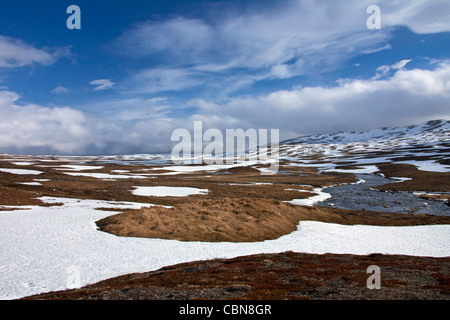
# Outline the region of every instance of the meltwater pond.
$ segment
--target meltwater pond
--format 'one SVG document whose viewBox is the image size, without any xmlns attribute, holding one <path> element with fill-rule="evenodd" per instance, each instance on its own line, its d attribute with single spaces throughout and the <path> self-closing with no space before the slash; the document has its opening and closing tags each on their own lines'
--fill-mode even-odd
<svg viewBox="0 0 450 320">
<path fill-rule="evenodd" d="M 329 199 L 316 204 L 316 206 L 329 206 L 343 209 L 362 210 L 384 212 L 392 212 L 410 214 L 430 214 L 435 215 L 450 216 L 450 207 L 442 201 L 436 200 L 427 200 L 420 198 L 412 192 L 387 192 L 371 189 L 384 184 L 400 181 L 398 180 L 390 179 L 374 174 L 358 174 L 359 183 L 332 187 L 323 189 L 323 192 L 329 193 L 332 197 Z"/>
</svg>

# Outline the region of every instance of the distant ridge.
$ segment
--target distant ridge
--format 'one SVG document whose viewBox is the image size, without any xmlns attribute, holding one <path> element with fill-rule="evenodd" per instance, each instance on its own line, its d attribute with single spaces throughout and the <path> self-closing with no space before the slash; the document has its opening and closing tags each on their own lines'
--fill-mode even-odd
<svg viewBox="0 0 450 320">
<path fill-rule="evenodd" d="M 372 141 L 387 140 L 394 140 L 399 139 L 403 140 L 408 139 L 415 143 L 425 143 L 435 141 L 450 140 L 450 121 L 446 120 L 433 120 L 419 124 L 400 127 L 396 127 L 375 129 L 364 132 L 341 132 L 326 134 L 307 135 L 287 140 L 281 142 L 282 145 L 305 144 L 337 144 Z"/>
</svg>

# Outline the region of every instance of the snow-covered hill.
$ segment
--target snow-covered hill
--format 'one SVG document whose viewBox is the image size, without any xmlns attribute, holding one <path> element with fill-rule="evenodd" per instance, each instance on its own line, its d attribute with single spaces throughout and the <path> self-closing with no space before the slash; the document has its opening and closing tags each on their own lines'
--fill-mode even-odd
<svg viewBox="0 0 450 320">
<path fill-rule="evenodd" d="M 365 132 L 353 132 L 347 133 L 341 132 L 329 134 L 321 134 L 304 136 L 292 139 L 282 142 L 282 144 L 330 144 L 362 142 L 371 142 L 383 140 L 386 140 L 399 143 L 424 143 L 438 141 L 446 141 L 450 142 L 450 121 L 444 120 L 434 120 L 416 125 L 412 125 L 404 127 L 385 128 L 377 129 Z"/>
<path fill-rule="evenodd" d="M 365 132 L 358 132 L 310 135 L 296 138 L 285 141 L 280 144 L 280 159 L 289 161 L 296 165 L 302 165 L 317 166 L 324 170 L 334 170 L 338 163 L 344 164 L 366 165 L 366 171 L 376 171 L 375 164 L 386 162 L 409 163 L 416 165 L 419 169 L 433 171 L 446 172 L 450 171 L 448 160 L 450 156 L 450 121 L 444 120 L 435 120 L 419 124 L 396 128 L 387 128 L 377 129 Z"/>
</svg>

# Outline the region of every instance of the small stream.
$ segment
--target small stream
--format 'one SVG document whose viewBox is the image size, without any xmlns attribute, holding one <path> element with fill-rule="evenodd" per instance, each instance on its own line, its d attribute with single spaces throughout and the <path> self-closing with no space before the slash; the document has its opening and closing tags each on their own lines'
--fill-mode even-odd
<svg viewBox="0 0 450 320">
<path fill-rule="evenodd" d="M 323 189 L 323 192 L 331 194 L 332 198 L 316 204 L 316 206 L 323 206 L 334 207 L 343 209 L 362 210 L 384 212 L 392 212 L 410 214 L 428 214 L 446 216 L 450 216 L 450 207 L 444 203 L 444 201 L 422 199 L 410 192 L 392 192 L 378 191 L 370 188 L 389 183 L 398 182 L 398 180 L 389 179 L 375 174 L 357 174 L 357 178 L 360 180 L 359 183 L 332 187 Z"/>
</svg>

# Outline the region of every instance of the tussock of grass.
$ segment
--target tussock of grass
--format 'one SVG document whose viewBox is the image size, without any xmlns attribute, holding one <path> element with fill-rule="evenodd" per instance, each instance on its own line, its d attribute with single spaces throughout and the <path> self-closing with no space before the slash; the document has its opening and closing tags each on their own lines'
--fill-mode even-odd
<svg viewBox="0 0 450 320">
<path fill-rule="evenodd" d="M 223 198 L 211 200 L 200 200 L 178 205 L 172 208 L 167 208 L 158 206 L 136 210 L 131 210 L 99 220 L 97 224 L 100 230 L 121 236 L 168 239 L 187 241 L 228 242 L 254 242 L 275 239 L 295 231 L 299 222 L 309 220 L 348 225 L 363 224 L 370 225 L 395 226 L 437 224 L 450 224 L 450 217 L 421 215 L 411 215 L 335 209 L 331 208 L 305 207 L 293 205 L 272 199 L 257 198 Z"/>
</svg>

